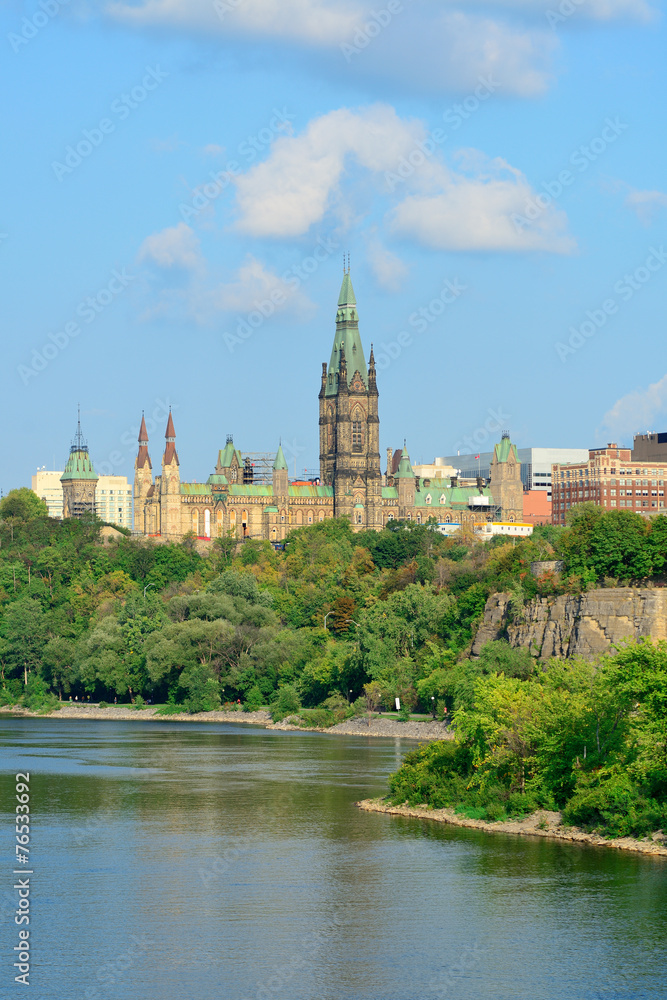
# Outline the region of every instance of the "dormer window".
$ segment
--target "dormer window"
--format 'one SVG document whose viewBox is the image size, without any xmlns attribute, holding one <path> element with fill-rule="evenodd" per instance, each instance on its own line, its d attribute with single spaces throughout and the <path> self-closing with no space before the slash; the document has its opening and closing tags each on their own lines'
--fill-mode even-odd
<svg viewBox="0 0 667 1000">
<path fill-rule="evenodd" d="M 427 505 L 431 505 L 432 501 L 432 498 L 430 494 L 428 494 L 425 499 L 426 506 Z"/>
<path fill-rule="evenodd" d="M 444 505 L 446 502 L 446 497 L 444 493 L 443 493 L 440 498 L 439 503 L 440 505 Z"/>
</svg>

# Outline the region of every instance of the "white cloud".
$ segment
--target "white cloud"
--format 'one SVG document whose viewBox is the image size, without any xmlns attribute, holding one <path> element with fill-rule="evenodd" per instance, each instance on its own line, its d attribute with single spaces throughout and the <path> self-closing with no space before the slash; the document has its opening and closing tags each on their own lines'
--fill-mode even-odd
<svg viewBox="0 0 667 1000">
<path fill-rule="evenodd" d="M 656 190 L 631 190 L 626 197 L 625 204 L 635 212 L 644 225 L 649 225 L 660 208 L 667 208 L 667 194 Z"/>
<path fill-rule="evenodd" d="M 379 238 L 373 236 L 368 243 L 366 256 L 377 281 L 380 286 L 390 292 L 395 292 L 399 290 L 408 274 L 408 268 L 402 260 L 386 248 Z"/>
<path fill-rule="evenodd" d="M 566 6 L 566 10 L 572 9 L 574 15 L 595 20 L 604 21 L 627 18 L 645 22 L 654 18 L 657 13 L 656 8 L 646 0 L 571 0 Z M 487 8 L 502 8 L 527 14 L 543 14 L 547 9 L 558 13 L 560 6 L 560 0 L 485 0 L 479 0 L 478 5 Z M 461 0 L 448 0 L 457 6 Z"/>
<path fill-rule="evenodd" d="M 149 260 L 161 268 L 181 268 L 187 270 L 193 270 L 202 266 L 203 262 L 200 247 L 200 241 L 191 228 L 185 223 L 181 222 L 177 226 L 166 228 L 160 232 L 147 237 L 140 248 L 138 256 L 139 261 Z"/>
<path fill-rule="evenodd" d="M 636 390 L 620 398 L 604 416 L 603 421 L 602 432 L 616 436 L 619 440 L 628 439 L 635 433 L 653 431 L 657 420 L 667 420 L 667 374 L 657 382 L 650 385 L 645 389 Z"/>
<path fill-rule="evenodd" d="M 475 151 L 466 151 L 475 167 L 474 173 L 454 173 L 443 166 L 440 170 L 438 193 L 408 195 L 394 210 L 391 220 L 392 229 L 396 235 L 412 237 L 423 245 L 435 250 L 494 251 L 517 251 L 542 250 L 559 253 L 570 253 L 576 248 L 575 242 L 567 233 L 567 216 L 550 205 L 531 214 L 532 222 L 526 222 L 526 205 L 535 204 L 535 193 L 522 173 L 500 159 L 488 160 Z"/>
<path fill-rule="evenodd" d="M 210 143 L 203 147 L 202 152 L 205 156 L 211 156 L 215 157 L 223 155 L 225 151 L 224 147 L 214 143 Z"/>
<path fill-rule="evenodd" d="M 213 31 L 223 35 L 245 35 L 292 40 L 309 44 L 329 46 L 345 40 L 362 18 L 363 8 L 362 4 L 333 0 L 145 0 L 135 5 L 118 0 L 107 5 L 107 12 L 116 19 L 139 26 L 158 25 Z"/>
<path fill-rule="evenodd" d="M 347 161 L 352 159 L 361 166 L 375 172 L 389 170 L 414 147 L 424 130 L 421 125 L 402 121 L 391 107 L 380 105 L 358 112 L 340 109 L 312 120 L 303 134 L 291 137 L 280 137 L 273 143 L 268 159 L 236 179 L 239 209 L 242 214 L 237 225 L 240 230 L 254 236 L 296 236 L 305 234 L 314 223 L 319 222 L 334 204 Z"/>
<path fill-rule="evenodd" d="M 562 253 L 572 251 L 576 245 L 566 232 L 566 215 L 552 206 L 531 213 L 532 223 L 518 224 L 513 216 L 523 216 L 536 195 L 521 172 L 498 159 L 491 161 L 475 150 L 458 154 L 459 171 L 446 166 L 437 152 L 425 156 L 419 151 L 427 133 L 422 123 L 400 119 L 393 108 L 380 105 L 358 111 L 339 109 L 311 121 L 302 134 L 276 140 L 267 160 L 235 179 L 240 213 L 236 228 L 255 237 L 299 237 L 331 213 L 339 221 L 349 214 L 351 175 L 362 167 L 388 195 L 401 164 L 407 166 L 399 192 L 400 201 L 389 210 L 388 221 L 394 232 L 436 250 L 545 250 Z"/>
</svg>

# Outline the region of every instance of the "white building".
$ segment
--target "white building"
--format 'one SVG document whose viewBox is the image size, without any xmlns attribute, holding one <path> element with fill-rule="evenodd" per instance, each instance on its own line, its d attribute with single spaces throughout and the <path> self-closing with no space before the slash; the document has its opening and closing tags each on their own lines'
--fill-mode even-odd
<svg viewBox="0 0 667 1000">
<path fill-rule="evenodd" d="M 63 513 L 63 494 L 61 481 L 62 471 L 48 471 L 44 469 L 40 469 L 32 476 L 31 487 L 32 491 L 46 503 L 49 517 L 61 520 Z"/>
<path fill-rule="evenodd" d="M 100 476 L 97 483 L 95 497 L 96 513 L 99 518 L 109 523 L 132 529 L 133 525 L 133 491 L 125 476 Z"/>
<path fill-rule="evenodd" d="M 133 525 L 133 495 L 132 488 L 125 476 L 100 476 L 96 484 L 95 503 L 96 514 L 103 521 L 132 529 Z M 46 502 L 48 511 L 50 517 L 61 519 L 63 515 L 63 493 L 61 481 L 62 471 L 53 471 L 39 470 L 32 477 L 31 487 L 34 493 Z"/>
</svg>

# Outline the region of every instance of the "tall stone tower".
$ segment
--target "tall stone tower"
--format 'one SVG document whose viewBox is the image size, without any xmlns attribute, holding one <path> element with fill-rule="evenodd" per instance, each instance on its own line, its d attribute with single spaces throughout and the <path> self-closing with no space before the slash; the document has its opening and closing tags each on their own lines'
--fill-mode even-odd
<svg viewBox="0 0 667 1000">
<path fill-rule="evenodd" d="M 523 487 L 521 479 L 521 469 L 516 447 L 511 441 L 509 432 L 504 431 L 500 442 L 495 445 L 494 452 L 490 468 L 490 488 L 494 503 L 501 507 L 501 520 L 519 522 L 523 520 Z"/>
<path fill-rule="evenodd" d="M 70 454 L 64 471 L 61 477 L 63 492 L 63 518 L 78 518 L 95 515 L 95 496 L 98 477 L 93 467 L 88 448 L 81 431 L 80 414 L 79 409 L 77 428 L 77 432 L 70 448 Z"/>
<path fill-rule="evenodd" d="M 281 444 L 279 444 L 279 448 L 273 466 L 272 475 L 273 491 L 276 502 L 280 504 L 287 504 L 289 499 L 288 467 Z"/>
<path fill-rule="evenodd" d="M 329 365 L 323 364 L 319 397 L 320 451 L 320 476 L 323 484 L 334 487 L 334 516 L 347 516 L 357 531 L 381 526 L 381 494 L 382 478 L 380 466 L 378 399 L 375 364 L 372 346 L 367 369 L 359 332 L 357 305 L 348 268 L 344 273 L 336 317 L 336 330 Z"/>
<path fill-rule="evenodd" d="M 404 446 L 398 468 L 394 476 L 394 484 L 397 488 L 399 509 L 398 514 L 399 519 L 411 519 L 414 512 L 416 488 L 416 479 L 405 444 Z"/>
<path fill-rule="evenodd" d="M 153 485 L 152 466 L 148 450 L 148 436 L 143 412 L 138 441 L 139 446 L 137 456 L 135 460 L 134 491 L 134 530 L 144 533 L 150 533 L 150 525 L 146 523 L 146 516 L 145 505 L 148 498 L 153 495 Z"/>
<path fill-rule="evenodd" d="M 160 480 L 160 533 L 163 537 L 179 539 L 182 533 L 181 516 L 180 473 L 178 456 L 175 447 L 175 432 L 172 415 L 170 409 L 165 435 L 165 449 L 162 460 L 162 470 Z"/>
</svg>

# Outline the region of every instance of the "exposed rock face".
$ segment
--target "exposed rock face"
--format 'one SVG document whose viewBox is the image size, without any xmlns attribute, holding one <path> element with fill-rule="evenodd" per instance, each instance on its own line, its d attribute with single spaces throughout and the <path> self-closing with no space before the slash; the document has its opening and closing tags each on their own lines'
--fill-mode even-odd
<svg viewBox="0 0 667 1000">
<path fill-rule="evenodd" d="M 601 653 L 608 652 L 611 646 L 623 640 L 649 636 L 655 639 L 667 639 L 667 588 L 611 588 L 594 590 L 577 596 L 567 595 L 551 598 L 536 599 L 526 604 L 520 620 L 510 621 L 509 594 L 494 594 L 487 601 L 484 616 L 473 645 L 472 655 L 477 657 L 486 642 L 506 637 L 512 647 L 527 648 L 540 659 L 580 656 L 590 659 Z"/>
</svg>

